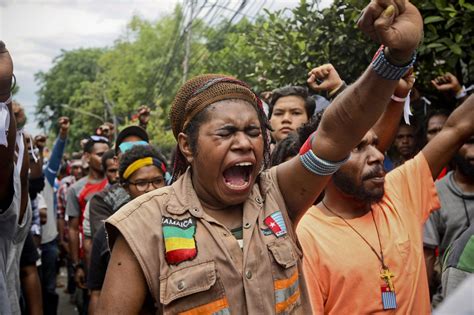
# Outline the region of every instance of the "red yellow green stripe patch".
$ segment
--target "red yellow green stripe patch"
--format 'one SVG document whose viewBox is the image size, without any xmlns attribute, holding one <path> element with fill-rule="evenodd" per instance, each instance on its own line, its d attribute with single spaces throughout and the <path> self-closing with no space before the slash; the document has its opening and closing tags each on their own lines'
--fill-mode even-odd
<svg viewBox="0 0 474 315">
<path fill-rule="evenodd" d="M 165 245 L 165 255 L 166 261 L 170 264 L 178 264 L 184 261 L 194 259 L 197 255 L 196 243 L 194 238 L 196 230 L 196 222 L 194 218 L 190 217 L 182 220 L 174 219 L 170 217 L 162 217 L 162 223 L 163 237 Z"/>
</svg>

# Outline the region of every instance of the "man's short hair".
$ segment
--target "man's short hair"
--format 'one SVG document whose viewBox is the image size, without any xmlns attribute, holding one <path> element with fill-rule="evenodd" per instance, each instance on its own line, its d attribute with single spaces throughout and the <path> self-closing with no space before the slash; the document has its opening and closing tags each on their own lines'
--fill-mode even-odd
<svg viewBox="0 0 474 315">
<path fill-rule="evenodd" d="M 109 145 L 109 142 L 107 138 L 101 136 L 93 135 L 87 139 L 87 140 L 84 146 L 84 149 L 83 149 L 85 153 L 92 153 L 94 145 L 94 144 L 99 143 L 104 143 Z"/>
<path fill-rule="evenodd" d="M 101 158 L 102 169 L 105 171 L 107 170 L 107 160 L 112 159 L 115 157 L 115 150 L 111 149 L 110 149 L 103 154 Z"/>
<path fill-rule="evenodd" d="M 306 113 L 308 117 L 308 119 L 312 117 L 314 113 L 316 107 L 316 103 L 314 99 L 310 96 L 306 87 L 300 86 L 287 86 L 285 87 L 279 88 L 272 91 L 272 94 L 269 105 L 269 118 L 271 118 L 274 107 L 279 98 L 287 96 L 299 96 L 304 100 Z"/>
</svg>

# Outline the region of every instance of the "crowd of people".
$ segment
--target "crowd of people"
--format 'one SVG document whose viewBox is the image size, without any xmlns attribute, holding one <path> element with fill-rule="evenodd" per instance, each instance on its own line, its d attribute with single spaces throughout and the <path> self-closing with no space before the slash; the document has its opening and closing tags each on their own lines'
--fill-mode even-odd
<svg viewBox="0 0 474 315">
<path fill-rule="evenodd" d="M 365 72 L 351 85 L 343 81 L 343 70 L 326 63 L 307 73 L 307 86 L 287 86 L 256 95 L 245 82 L 224 74 L 204 74 L 188 80 L 178 91 L 170 110 L 169 122 L 178 146 L 169 157 L 151 142 L 146 128 L 153 123 L 150 108 L 142 105 L 137 111 L 138 124 L 121 127 L 106 122 L 80 142 L 81 152 L 66 152 L 70 125 L 77 122 L 62 116 L 58 121 L 57 137 L 48 149 L 48 135 L 31 135 L 23 128 L 27 119 L 23 107 L 11 99 L 13 63 L 4 43 L 0 43 L 0 314 L 58 314 L 59 290 L 64 290 L 79 314 L 362 314 L 386 312 L 410 314 L 473 312 L 472 295 L 474 284 L 474 133 L 474 98 L 451 72 L 432 79 L 433 87 L 453 100 L 454 108 L 432 103 L 428 111 L 411 111 L 422 97 L 415 87 L 416 50 L 423 36 L 422 16 L 410 2 L 373 0 L 362 13 L 357 25 L 377 43 L 382 44 Z M 60 269 L 68 273 L 64 284 L 58 277 Z"/>
</svg>

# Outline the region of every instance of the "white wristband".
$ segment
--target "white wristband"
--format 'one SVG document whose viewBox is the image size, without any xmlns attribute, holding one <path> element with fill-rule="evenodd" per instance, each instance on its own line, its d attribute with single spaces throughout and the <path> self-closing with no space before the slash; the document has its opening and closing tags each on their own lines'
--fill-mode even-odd
<svg viewBox="0 0 474 315">
<path fill-rule="evenodd" d="M 462 86 L 461 90 L 456 93 L 455 98 L 458 99 L 464 98 L 467 94 L 467 90 L 466 90 L 465 86 Z"/>
<path fill-rule="evenodd" d="M 405 102 L 406 98 L 407 97 L 403 98 L 399 97 L 395 95 L 392 95 L 391 98 L 393 101 L 402 103 Z"/>
</svg>

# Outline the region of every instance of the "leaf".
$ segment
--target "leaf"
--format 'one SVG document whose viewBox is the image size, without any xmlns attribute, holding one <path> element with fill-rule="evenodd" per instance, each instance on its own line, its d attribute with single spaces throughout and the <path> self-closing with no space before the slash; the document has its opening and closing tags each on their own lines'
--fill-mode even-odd
<svg viewBox="0 0 474 315">
<path fill-rule="evenodd" d="M 440 47 L 444 47 L 444 45 L 440 43 L 431 43 L 426 46 L 426 47 L 430 49 L 438 48 Z"/>
<path fill-rule="evenodd" d="M 450 50 L 455 54 L 460 56 L 461 54 L 462 56 L 462 51 L 461 47 L 457 44 L 452 44 L 454 45 L 449 46 Z"/>
<path fill-rule="evenodd" d="M 424 19 L 424 24 L 428 24 L 438 22 L 446 20 L 443 17 L 439 16 L 429 16 Z"/>
<path fill-rule="evenodd" d="M 463 6 L 464 7 L 470 11 L 474 11 L 474 5 L 469 3 L 464 3 Z"/>
<path fill-rule="evenodd" d="M 448 29 L 452 27 L 457 21 L 457 18 L 451 18 L 453 19 L 448 20 L 447 24 L 446 22 L 445 28 Z"/>
<path fill-rule="evenodd" d="M 442 9 L 446 7 L 446 4 L 447 6 L 446 0 L 434 0 L 434 2 L 435 4 L 438 9 Z"/>
</svg>

